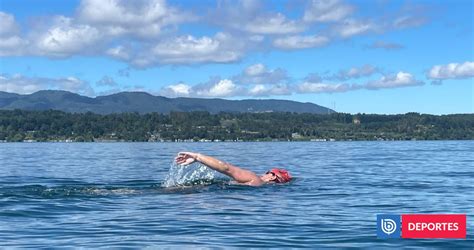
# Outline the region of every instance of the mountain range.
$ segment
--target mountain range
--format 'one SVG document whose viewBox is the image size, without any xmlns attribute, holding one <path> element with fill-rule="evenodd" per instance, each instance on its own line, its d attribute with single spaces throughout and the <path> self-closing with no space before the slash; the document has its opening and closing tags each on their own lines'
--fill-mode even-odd
<svg viewBox="0 0 474 250">
<path fill-rule="evenodd" d="M 7 110 L 19 109 L 26 110 L 60 110 L 65 112 L 78 113 L 92 112 L 100 114 L 121 113 L 128 112 L 149 113 L 154 112 L 167 114 L 172 111 L 206 111 L 214 114 L 221 112 L 237 112 L 241 113 L 246 112 L 254 113 L 263 112 L 287 112 L 306 113 L 325 114 L 335 112 L 334 110 L 308 102 L 304 103 L 300 102 L 286 100 L 264 99 L 230 100 L 223 99 L 187 98 L 182 97 L 176 98 L 169 98 L 161 96 L 155 96 L 145 92 L 122 92 L 105 96 L 89 97 L 66 91 L 54 90 L 42 90 L 31 94 L 23 95 L 5 92 L 0 91 L 0 109 Z"/>
</svg>

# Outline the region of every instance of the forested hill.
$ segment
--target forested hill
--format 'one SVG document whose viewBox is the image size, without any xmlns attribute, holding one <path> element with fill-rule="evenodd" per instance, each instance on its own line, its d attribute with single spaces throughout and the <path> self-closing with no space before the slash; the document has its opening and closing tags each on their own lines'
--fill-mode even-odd
<svg viewBox="0 0 474 250">
<path fill-rule="evenodd" d="M 207 112 L 173 112 L 166 114 L 151 113 L 147 114 L 129 113 L 102 115 L 91 113 L 67 113 L 59 111 L 26 111 L 22 110 L 6 111 L 0 110 L 0 142 L 43 141 L 180 141 L 218 141 L 296 140 L 440 140 L 474 140 L 474 114 L 441 115 L 442 116 L 411 113 L 400 115 L 379 115 L 334 113 L 327 115 L 314 114 L 278 113 L 227 113 L 211 114 Z"/>
<path fill-rule="evenodd" d="M 324 114 L 333 113 L 334 111 L 325 107 L 310 103 L 303 103 L 294 101 L 282 100 L 258 100 L 254 99 L 242 100 L 209 99 L 199 98 L 168 98 L 160 96 L 155 96 L 145 92 L 123 92 L 105 96 L 100 96 L 92 98 L 65 91 L 49 90 L 44 90 L 28 95 L 22 95 L 4 92 L 0 92 L 0 109 L 7 110 L 19 109 L 26 110 L 57 110 L 74 113 L 83 113 L 90 112 L 98 114 L 124 113 L 129 112 L 137 112 L 142 114 L 155 112 L 163 114 L 168 114 L 173 111 L 187 112 L 196 111 L 204 111 L 214 114 L 221 112 L 247 112 L 251 113 L 272 112 L 290 112 L 303 113 Z"/>
</svg>

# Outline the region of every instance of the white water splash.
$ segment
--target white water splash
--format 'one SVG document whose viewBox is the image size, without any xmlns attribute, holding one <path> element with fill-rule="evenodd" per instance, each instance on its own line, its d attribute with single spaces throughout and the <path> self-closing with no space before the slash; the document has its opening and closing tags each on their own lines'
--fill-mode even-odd
<svg viewBox="0 0 474 250">
<path fill-rule="evenodd" d="M 213 180 L 216 174 L 214 170 L 210 169 L 204 165 L 197 163 L 191 164 L 187 166 L 183 166 L 172 163 L 169 170 L 168 174 L 165 180 L 161 186 L 166 188 L 170 187 L 191 185 L 207 183 Z"/>
</svg>

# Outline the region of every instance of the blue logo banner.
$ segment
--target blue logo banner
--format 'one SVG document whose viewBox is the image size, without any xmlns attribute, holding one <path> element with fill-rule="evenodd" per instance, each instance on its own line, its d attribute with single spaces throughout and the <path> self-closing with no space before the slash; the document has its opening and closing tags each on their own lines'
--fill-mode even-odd
<svg viewBox="0 0 474 250">
<path fill-rule="evenodd" d="M 380 214 L 378 215 L 377 216 L 377 237 L 380 238 L 384 239 L 389 238 L 400 238 L 401 236 L 401 217 L 400 215 L 388 214 Z"/>
</svg>

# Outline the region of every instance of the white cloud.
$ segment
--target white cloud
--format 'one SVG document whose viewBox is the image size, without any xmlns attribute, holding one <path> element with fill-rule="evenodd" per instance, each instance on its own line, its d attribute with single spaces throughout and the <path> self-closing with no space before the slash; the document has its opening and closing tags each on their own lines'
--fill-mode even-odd
<svg viewBox="0 0 474 250">
<path fill-rule="evenodd" d="M 255 76 L 260 75 L 266 72 L 266 66 L 260 63 L 259 64 L 255 64 L 248 67 L 244 70 L 244 73 L 248 76 Z"/>
<path fill-rule="evenodd" d="M 29 42 L 23 39 L 18 36 L 9 36 L 11 37 L 6 37 L 4 38 L 0 37 L 0 56 L 15 56 L 24 54 Z"/>
<path fill-rule="evenodd" d="M 393 22 L 393 27 L 397 28 L 398 29 L 414 27 L 420 26 L 426 23 L 427 21 L 427 19 L 425 17 L 421 16 L 403 16 L 396 18 Z"/>
<path fill-rule="evenodd" d="M 367 32 L 376 30 L 376 25 L 373 23 L 368 21 L 364 21 L 352 19 L 348 19 L 335 26 L 334 31 L 336 34 L 344 38 L 348 38 L 353 36 L 367 33 Z"/>
<path fill-rule="evenodd" d="M 315 0 L 309 1 L 302 13 L 259 1 L 250 0 L 234 1 L 218 1 L 215 7 L 189 7 L 184 4 L 169 4 L 164 0 L 82 0 L 72 16 L 46 16 L 34 19 L 25 31 L 21 32 L 14 15 L 0 11 L 0 56 L 29 56 L 66 57 L 78 55 L 97 56 L 108 56 L 114 59 L 121 60 L 135 67 L 150 67 L 158 65 L 200 64 L 211 63 L 229 63 L 239 61 L 248 53 L 254 51 L 262 52 L 277 49 L 288 50 L 321 47 L 339 39 L 367 33 L 422 25 L 427 20 L 424 16 L 426 9 L 409 6 L 396 14 L 386 13 L 387 21 L 378 15 L 365 20 L 355 13 L 357 5 L 347 3 L 342 0 Z M 201 34 L 202 30 L 198 27 L 195 33 L 189 33 L 190 27 L 180 30 L 180 24 L 201 20 L 216 26 L 204 28 L 204 32 L 217 28 L 216 35 Z M 398 49 L 396 44 L 378 42 L 373 44 L 371 48 Z M 317 33 L 319 35 L 307 35 L 306 30 Z M 266 84 L 261 81 L 254 84 Z"/>
<path fill-rule="evenodd" d="M 56 56 L 63 57 L 75 54 L 82 54 L 95 48 L 97 43 L 102 40 L 102 35 L 100 31 L 94 27 L 88 25 L 76 24 L 73 19 L 63 16 L 55 17 L 54 23 L 48 30 L 35 39 L 35 43 L 38 49 L 37 53 L 49 56 Z"/>
<path fill-rule="evenodd" d="M 143 50 L 141 54 L 135 55 L 131 60 L 132 64 L 139 67 L 146 67 L 155 64 L 182 64 L 205 63 L 224 63 L 237 61 L 243 56 L 245 48 L 244 41 L 239 41 L 232 38 L 229 34 L 219 33 L 212 37 L 204 36 L 199 38 L 192 36 L 186 36 L 178 37 L 164 41 L 158 43 L 148 50 Z"/>
<path fill-rule="evenodd" d="M 53 78 L 29 77 L 17 74 L 12 76 L 0 76 L 0 91 L 23 94 L 30 94 L 40 90 L 48 89 L 63 90 L 86 95 L 94 95 L 94 91 L 88 83 L 81 80 L 75 77 Z"/>
<path fill-rule="evenodd" d="M 374 81 L 369 82 L 364 85 L 363 87 L 367 89 L 376 89 L 395 88 L 413 86 L 421 85 L 424 83 L 422 82 L 417 80 L 409 73 L 405 73 L 407 72 L 400 71 L 395 75 L 389 76 L 385 76 L 381 77 L 381 79 Z"/>
<path fill-rule="evenodd" d="M 320 47 L 325 45 L 329 42 L 329 38 L 328 38 L 324 36 L 320 36 L 314 35 L 316 36 L 289 36 L 275 39 L 273 42 L 273 45 L 278 48 L 285 49 L 302 49 L 307 48 Z"/>
<path fill-rule="evenodd" d="M 183 97 L 190 96 L 192 93 L 192 86 L 182 83 L 177 83 L 179 84 L 171 85 L 167 86 L 163 88 L 162 89 L 159 93 L 161 95 L 167 96 L 170 97 Z"/>
<path fill-rule="evenodd" d="M 27 47 L 29 42 L 19 36 L 19 27 L 15 20 L 14 16 L 10 14 L 0 11 L 0 56 L 11 56 L 22 55 Z"/>
<path fill-rule="evenodd" d="M 82 22 L 99 27 L 111 35 L 124 35 L 129 34 L 136 35 L 140 37 L 155 37 L 161 34 L 164 28 L 170 25 L 178 24 L 183 22 L 195 20 L 195 16 L 190 13 L 183 12 L 173 7 L 168 6 L 165 0 L 136 0 L 132 1 L 118 0 L 83 0 L 78 10 L 78 17 Z"/>
<path fill-rule="evenodd" d="M 314 77 L 311 75 L 305 79 L 307 80 L 297 85 L 295 90 L 299 93 L 331 93 L 353 91 L 363 89 L 378 90 L 380 89 L 397 88 L 423 85 L 423 81 L 416 80 L 414 76 L 405 72 L 401 71 L 394 75 L 383 76 L 378 80 L 371 81 L 361 84 L 333 83 L 329 83 L 321 82 L 321 78 L 318 76 Z M 379 72 L 376 68 L 370 65 L 359 68 L 353 68 L 349 70 L 339 72 L 343 72 L 343 79 L 356 78 L 364 76 L 365 74 L 369 75 L 373 72 Z M 338 78 L 342 76 L 337 76 L 331 78 Z M 310 81 L 309 79 L 315 79 L 314 81 Z"/>
<path fill-rule="evenodd" d="M 306 9 L 304 13 L 303 20 L 309 22 L 336 22 L 342 20 L 351 14 L 355 10 L 351 5 L 345 4 L 341 1 L 337 0 L 312 0 L 309 5 Z"/>
<path fill-rule="evenodd" d="M 282 95 L 289 95 L 291 94 L 291 90 L 288 85 L 284 84 L 274 84 L 270 85 L 266 84 L 257 84 L 252 87 L 248 89 L 247 90 L 246 95 L 249 96 L 261 96 Z"/>
<path fill-rule="evenodd" d="M 266 89 L 265 85 L 261 84 L 258 84 L 256 85 L 249 90 L 249 94 L 252 95 L 258 95 L 265 94 L 267 91 L 267 87 Z"/>
<path fill-rule="evenodd" d="M 301 32 L 305 30 L 305 26 L 301 23 L 292 20 L 288 20 L 283 14 L 279 13 L 269 16 L 260 16 L 250 21 L 243 26 L 242 25 L 242 29 L 246 31 L 251 33 L 262 34 L 283 34 L 296 33 Z"/>
<path fill-rule="evenodd" d="M 89 84 L 75 77 L 68 77 L 64 78 L 54 79 L 52 81 L 54 84 L 56 88 L 63 90 L 70 91 L 76 93 L 88 95 L 93 95 L 94 91 L 93 90 Z"/>
<path fill-rule="evenodd" d="M 173 85 L 169 86 L 175 93 L 183 95 L 189 95 L 190 93 L 191 87 L 189 85 L 183 84 L 176 84 L 178 85 Z"/>
<path fill-rule="evenodd" d="M 223 97 L 246 96 L 259 96 L 282 95 L 290 95 L 292 91 L 288 85 L 284 84 L 255 84 L 244 86 L 239 86 L 229 79 L 219 79 L 215 80 L 210 80 L 209 82 L 192 86 L 184 83 L 180 83 L 163 87 L 157 94 L 169 97 Z"/>
<path fill-rule="evenodd" d="M 250 65 L 239 74 L 226 79 L 222 79 L 218 77 L 211 78 L 208 82 L 199 84 L 193 86 L 183 83 L 165 86 L 159 92 L 159 94 L 170 97 L 184 96 L 207 97 L 220 97 L 243 96 L 258 96 L 281 95 L 286 95 L 291 94 L 291 90 L 286 81 L 288 78 L 286 71 L 280 68 L 274 69 L 269 69 L 264 65 L 259 63 L 259 64 Z"/>
<path fill-rule="evenodd" d="M 10 36 L 13 35 L 17 34 L 18 30 L 18 26 L 13 15 L 9 14 L 5 12 L 0 11 L 0 24 L 1 22 L 0 29 L 0 37 Z"/>
<path fill-rule="evenodd" d="M 162 39 L 161 35 L 164 28 L 170 27 L 174 28 L 179 23 L 195 20 L 196 18 L 193 14 L 181 11 L 176 8 L 168 6 L 164 0 L 138 0 L 134 1 L 114 0 L 83 0 L 77 10 L 75 16 L 68 17 L 64 16 L 44 17 L 41 22 L 35 24 L 27 33 L 24 39 L 17 34 L 17 25 L 12 15 L 0 11 L 0 56 L 19 55 L 36 55 L 52 57 L 66 57 L 76 55 L 108 55 L 117 59 L 132 62 L 131 57 L 146 54 L 153 43 L 157 44 L 158 39 Z M 136 57 L 138 64 L 151 59 Z M 108 44 L 115 44 L 111 48 L 105 49 Z M 152 59 L 150 64 L 154 64 L 158 60 Z M 133 44 L 134 46 L 126 46 L 122 44 Z"/>
<path fill-rule="evenodd" d="M 265 65 L 260 63 L 258 64 L 250 65 L 240 74 L 232 77 L 233 81 L 238 84 L 255 84 L 259 85 L 264 84 L 275 85 L 283 82 L 289 79 L 286 71 L 280 68 L 272 69 L 267 69 Z"/>
<path fill-rule="evenodd" d="M 353 67 L 347 70 L 342 70 L 340 71 L 336 74 L 330 77 L 327 78 L 329 79 L 335 79 L 343 81 L 350 79 L 365 77 L 371 76 L 373 74 L 379 72 L 379 70 L 374 66 L 366 64 L 360 67 Z"/>
<path fill-rule="evenodd" d="M 351 89 L 350 85 L 346 84 L 341 84 L 321 83 L 303 82 L 297 86 L 297 92 L 302 93 L 328 93 L 345 92 L 351 90 Z"/>
<path fill-rule="evenodd" d="M 293 20 L 279 12 L 269 11 L 262 1 L 245 0 L 243 1 L 222 1 L 218 2 L 216 9 L 211 11 L 211 13 L 207 18 L 209 22 L 217 26 L 223 27 L 231 32 L 236 31 L 242 33 L 247 33 L 244 35 L 261 34 L 268 35 L 289 34 L 298 33 L 303 31 L 307 28 L 305 23 L 297 19 Z"/>
<path fill-rule="evenodd" d="M 106 54 L 114 58 L 120 59 L 122 60 L 126 60 L 130 59 L 130 57 L 129 53 L 125 47 L 120 45 L 115 47 L 107 49 L 106 52 Z"/>
<path fill-rule="evenodd" d="M 222 79 L 208 88 L 206 89 L 200 89 L 196 90 L 196 95 L 206 97 L 224 97 L 233 96 L 237 94 L 238 94 L 238 87 L 231 81 L 233 80 L 226 79 Z"/>
<path fill-rule="evenodd" d="M 69 29 L 65 30 L 61 30 L 60 27 L 64 27 L 71 23 L 71 19 L 62 16 L 54 18 L 53 22 L 55 22 L 56 27 L 42 31 L 38 29 L 39 25 L 35 24 L 35 28 L 29 31 L 28 39 L 21 37 L 19 30 L 19 25 L 17 24 L 13 15 L 4 12 L 0 12 L 0 56 L 11 56 L 34 55 L 44 55 L 49 53 L 43 53 L 39 51 L 42 49 L 48 49 L 53 46 L 60 47 L 63 43 L 67 42 L 67 35 L 74 35 L 78 30 Z M 81 35 L 74 37 L 76 39 L 82 38 Z"/>
<path fill-rule="evenodd" d="M 343 72 L 344 76 L 346 76 L 352 78 L 357 78 L 365 76 L 369 76 L 376 72 L 376 68 L 374 66 L 370 65 L 364 65 L 364 66 L 357 68 L 358 67 L 354 67 L 345 72 Z"/>
<path fill-rule="evenodd" d="M 133 1 L 136 3 L 127 3 L 126 1 L 110 0 L 83 0 L 80 5 L 79 10 L 79 16 L 84 19 L 90 22 L 99 23 L 122 24 L 142 24 L 160 19 L 166 14 L 165 1 Z"/>
<path fill-rule="evenodd" d="M 66 57 L 78 55 L 97 56 L 108 56 L 114 59 L 123 61 L 135 67 L 150 67 L 158 65 L 202 64 L 211 63 L 227 63 L 236 62 L 252 51 L 267 51 L 277 49 L 288 50 L 321 47 L 339 39 L 381 30 L 383 28 L 392 29 L 406 27 L 416 22 L 411 11 L 382 25 L 372 20 L 363 20 L 350 16 L 356 11 L 354 6 L 338 0 L 311 1 L 300 17 L 285 15 L 293 11 L 278 12 L 283 10 L 258 1 L 238 1 L 218 2 L 215 8 L 196 15 L 176 5 L 169 4 L 164 0 L 82 0 L 72 16 L 52 16 L 40 18 L 24 32 L 19 33 L 19 27 L 13 15 L 0 11 L 0 56 L 29 56 Z M 198 20 L 207 21 L 221 29 L 214 35 L 198 35 L 179 30 L 179 24 Z M 375 44 L 374 46 L 390 49 L 397 47 L 390 44 Z M 310 28 L 319 35 L 309 35 L 303 32 Z M 257 84 L 266 84 L 266 82 L 253 81 Z"/>
<path fill-rule="evenodd" d="M 157 44 L 154 48 L 152 52 L 156 55 L 166 57 L 171 57 L 180 58 L 187 55 L 204 55 L 211 54 L 216 51 L 219 47 L 221 41 L 205 36 L 200 38 L 196 38 L 189 35 L 190 36 L 179 37 L 173 40 Z"/>
<path fill-rule="evenodd" d="M 248 40 L 255 43 L 259 43 L 264 41 L 265 39 L 266 38 L 262 35 L 252 35 L 248 37 Z"/>
<path fill-rule="evenodd" d="M 428 78 L 436 80 L 453 79 L 460 79 L 474 77 L 474 62 L 470 61 L 467 61 L 463 63 L 452 63 L 445 65 L 436 65 L 432 67 L 429 71 L 427 75 Z"/>
<path fill-rule="evenodd" d="M 36 79 L 31 78 L 27 78 L 20 75 L 15 75 L 10 77 L 6 76 L 0 76 L 0 91 L 10 92 L 11 93 L 26 94 L 30 94 L 37 91 L 44 89 L 45 86 L 40 82 Z"/>
<path fill-rule="evenodd" d="M 194 86 L 182 83 L 167 86 L 162 88 L 159 94 L 170 97 L 184 96 L 187 97 L 228 97 L 245 96 L 254 97 L 284 95 L 290 95 L 296 93 L 303 94 L 339 93 L 366 89 L 375 90 L 416 86 L 423 85 L 424 83 L 415 79 L 415 77 L 409 73 L 401 71 L 394 75 L 389 75 L 383 76 L 378 80 L 371 81 L 361 84 L 355 84 L 331 82 L 322 82 L 321 77 L 313 74 L 305 78 L 305 80 L 299 83 L 291 84 L 285 82 L 281 83 L 249 82 L 244 85 L 240 85 L 237 81 L 239 76 L 247 74 L 253 77 L 264 74 L 268 71 L 263 64 L 256 64 L 248 67 L 240 75 L 232 77 L 232 79 L 222 79 L 218 77 L 212 79 L 205 83 L 198 84 Z M 355 78 L 361 74 L 365 66 L 358 68 L 354 68 L 345 72 Z M 372 69 L 375 67 L 367 66 L 366 69 Z"/>
</svg>

